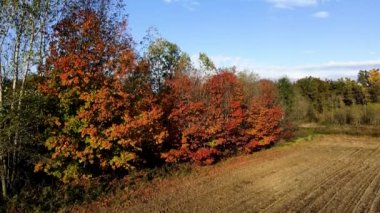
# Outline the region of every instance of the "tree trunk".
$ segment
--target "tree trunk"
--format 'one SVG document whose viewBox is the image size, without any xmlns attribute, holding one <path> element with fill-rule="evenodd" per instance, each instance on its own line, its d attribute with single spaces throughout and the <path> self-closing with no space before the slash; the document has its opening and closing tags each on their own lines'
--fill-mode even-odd
<svg viewBox="0 0 380 213">
<path fill-rule="evenodd" d="M 14 53 L 13 58 L 13 70 L 12 89 L 11 108 L 11 112 L 16 120 L 17 117 L 17 113 L 15 109 L 15 104 L 17 101 L 17 86 L 19 78 L 19 67 L 20 53 L 21 37 L 22 31 L 18 26 L 16 29 L 16 36 Z M 14 146 L 13 149 L 12 157 L 11 162 L 11 168 L 7 168 L 11 170 L 9 179 L 10 183 L 13 182 L 15 176 L 16 158 L 16 146 Z M 16 133 L 13 138 L 11 136 L 9 139 L 14 141 L 19 140 L 15 137 L 17 137 Z M 14 132 L 17 132 L 17 128 L 16 126 L 16 131 Z M 9 144 L 12 144 L 11 140 Z"/>
<path fill-rule="evenodd" d="M 43 63 L 44 56 L 45 50 L 45 39 L 46 27 L 48 23 L 49 14 L 50 6 L 50 1 L 45 1 L 44 4 L 45 2 L 44 8 L 41 4 L 40 6 L 40 10 L 44 10 L 41 13 L 39 23 L 40 21 L 39 36 L 39 45 L 38 50 L 39 64 L 37 65 L 41 66 Z M 41 75 L 41 72 L 39 71 L 38 70 L 38 74 Z"/>
<path fill-rule="evenodd" d="M 18 119 L 20 119 L 20 116 L 22 104 L 22 100 L 24 95 L 25 87 L 26 80 L 30 70 L 31 58 L 33 49 L 33 45 L 35 40 L 35 24 L 33 21 L 32 25 L 32 29 L 31 33 L 30 44 L 27 56 L 25 60 L 26 65 L 25 70 L 20 88 L 16 112 L 18 116 L 15 117 Z M 11 181 L 13 182 L 15 180 L 15 176 L 17 171 L 16 169 L 16 165 L 18 161 L 18 157 L 20 150 L 19 136 L 20 132 L 20 120 L 17 120 L 16 125 L 14 139 L 14 157 L 13 161 L 14 167 L 12 171 Z"/>
<path fill-rule="evenodd" d="M 5 148 L 1 137 L 0 142 L 0 179 L 1 185 L 2 197 L 5 198 L 7 197 L 7 189 L 6 174 L 7 168 L 5 160 Z M 2 114 L 3 106 L 3 70 L 4 70 L 2 62 L 2 56 L 3 44 L 5 40 L 6 35 L 8 31 L 8 29 L 7 29 L 2 40 L 0 44 L 0 115 Z"/>
<path fill-rule="evenodd" d="M 3 156 L 1 152 L 0 157 L 0 161 L 1 165 L 0 172 L 1 185 L 2 195 L 3 198 L 7 198 L 7 187 L 6 174 L 7 168 L 4 157 Z"/>
<path fill-rule="evenodd" d="M 17 34 L 15 42 L 15 48 L 13 58 L 13 72 L 12 93 L 12 97 L 11 110 L 14 110 L 14 106 L 16 99 L 16 94 L 17 84 L 19 73 L 19 56 L 21 41 L 21 29 L 17 27 L 18 28 L 16 31 Z"/>
</svg>

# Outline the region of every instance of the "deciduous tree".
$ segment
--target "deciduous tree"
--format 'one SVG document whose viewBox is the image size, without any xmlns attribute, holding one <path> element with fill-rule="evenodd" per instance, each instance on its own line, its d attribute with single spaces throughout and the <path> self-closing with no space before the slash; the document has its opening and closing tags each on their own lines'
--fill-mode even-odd
<svg viewBox="0 0 380 213">
<path fill-rule="evenodd" d="M 46 147 L 52 152 L 49 160 L 36 164 L 36 169 L 42 169 L 66 182 L 74 180 L 86 179 L 102 171 L 113 170 L 129 171 L 137 165 L 143 164 L 146 151 L 164 140 L 167 132 L 160 126 L 161 109 L 154 104 L 153 94 L 148 79 L 150 74 L 148 68 L 148 63 L 143 60 L 138 60 L 130 44 L 128 39 L 118 39 L 117 35 L 121 35 L 121 31 L 110 26 L 100 18 L 98 13 L 91 10 L 80 10 L 74 12 L 56 25 L 45 70 L 46 80 L 39 86 L 42 92 L 57 99 L 58 103 L 57 109 L 58 113 L 49 119 L 54 130 L 50 132 L 50 136 L 46 142 Z"/>
</svg>

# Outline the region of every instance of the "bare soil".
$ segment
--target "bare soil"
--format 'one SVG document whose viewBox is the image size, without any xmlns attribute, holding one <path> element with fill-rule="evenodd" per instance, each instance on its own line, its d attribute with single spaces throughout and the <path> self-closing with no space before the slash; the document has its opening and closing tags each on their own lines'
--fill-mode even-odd
<svg viewBox="0 0 380 213">
<path fill-rule="evenodd" d="M 199 168 L 188 175 L 168 178 L 156 181 L 138 191 L 121 193 L 93 203 L 73 208 L 72 211 L 78 212 L 319 212 L 380 212 L 380 138 L 337 135 L 319 136 L 312 140 L 280 145 L 268 150 L 258 152 L 251 155 L 238 157 L 222 162 L 214 166 Z"/>
</svg>

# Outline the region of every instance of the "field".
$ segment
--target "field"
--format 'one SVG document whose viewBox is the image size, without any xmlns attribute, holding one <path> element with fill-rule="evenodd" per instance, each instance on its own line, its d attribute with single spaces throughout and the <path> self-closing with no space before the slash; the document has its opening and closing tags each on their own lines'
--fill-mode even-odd
<svg viewBox="0 0 380 213">
<path fill-rule="evenodd" d="M 165 178 L 133 192 L 118 193 L 112 197 L 89 204 L 73 208 L 72 211 L 104 212 L 108 211 L 145 212 L 295 212 L 380 212 L 380 139 L 373 137 L 361 137 L 338 135 L 317 136 L 313 139 L 281 144 L 273 148 L 245 156 L 238 157 L 224 161 L 214 166 L 197 169 L 187 175 Z"/>
</svg>

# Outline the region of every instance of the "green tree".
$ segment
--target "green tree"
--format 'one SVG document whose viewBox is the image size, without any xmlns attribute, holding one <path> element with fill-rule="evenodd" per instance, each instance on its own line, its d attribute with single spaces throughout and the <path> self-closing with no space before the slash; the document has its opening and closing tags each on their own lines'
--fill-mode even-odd
<svg viewBox="0 0 380 213">
<path fill-rule="evenodd" d="M 200 66 L 201 70 L 203 70 L 207 72 L 215 71 L 216 69 L 216 67 L 212 60 L 210 59 L 206 53 L 200 53 L 199 56 Z"/>
<path fill-rule="evenodd" d="M 368 72 L 368 76 L 369 86 L 368 93 L 369 91 L 370 98 L 373 103 L 376 103 L 380 101 L 380 70 L 378 69 L 373 69 Z"/>
<path fill-rule="evenodd" d="M 259 96 L 258 81 L 259 83 L 259 76 L 255 73 L 247 71 L 242 71 L 244 72 L 239 72 L 237 76 L 239 81 L 242 86 L 243 98 L 243 102 L 246 106 L 250 106 L 253 99 L 255 97 Z"/>
<path fill-rule="evenodd" d="M 282 77 L 284 78 L 280 78 L 277 82 L 277 88 L 279 93 L 278 96 L 280 102 L 284 109 L 286 117 L 287 116 L 288 116 L 292 113 L 294 104 L 294 92 L 293 85 L 287 77 Z"/>
<path fill-rule="evenodd" d="M 373 69 L 368 71 L 364 70 L 359 71 L 357 80 L 360 85 L 365 88 L 368 98 L 369 101 L 373 103 L 379 102 L 380 92 L 380 70 L 378 69 Z"/>
<path fill-rule="evenodd" d="M 157 92 L 161 90 L 164 84 L 166 79 L 170 79 L 174 76 L 176 72 L 181 72 L 187 70 L 191 64 L 189 56 L 185 53 L 175 44 L 163 39 L 156 39 L 148 48 L 148 52 L 146 53 L 146 57 L 150 63 L 152 88 Z"/>
<path fill-rule="evenodd" d="M 1 123 L 8 125 L 0 127 L 0 132 L 8 134 L 8 137 L 1 138 L 0 145 L 0 176 L 2 196 L 7 198 L 8 190 L 15 191 L 14 187 L 17 183 L 20 170 L 18 166 L 24 159 L 25 155 L 21 152 L 27 140 L 23 140 L 28 132 L 24 128 L 24 124 L 28 123 L 27 118 L 32 118 L 23 112 L 26 104 L 32 104 L 26 101 L 31 95 L 31 91 L 27 89 L 28 79 L 32 70 L 43 60 L 46 49 L 45 42 L 47 38 L 46 34 L 48 25 L 56 18 L 51 14 L 59 9 L 51 6 L 59 3 L 54 0 L 39 1 L 41 0 L 21 1 L 1 1 L 0 14 L 0 111 Z"/>
<path fill-rule="evenodd" d="M 328 100 L 329 92 L 329 86 L 327 82 L 323 81 L 318 78 L 311 77 L 307 77 L 301 79 L 296 82 L 296 85 L 300 91 L 301 94 L 309 100 L 314 110 L 315 110 L 319 113 L 322 113 L 326 104 L 326 100 Z"/>
<path fill-rule="evenodd" d="M 362 86 L 366 87 L 369 87 L 370 84 L 369 79 L 369 72 L 365 70 L 361 70 L 360 72 L 359 70 L 358 76 L 358 80 L 357 78 L 358 84 L 359 82 Z"/>
</svg>

